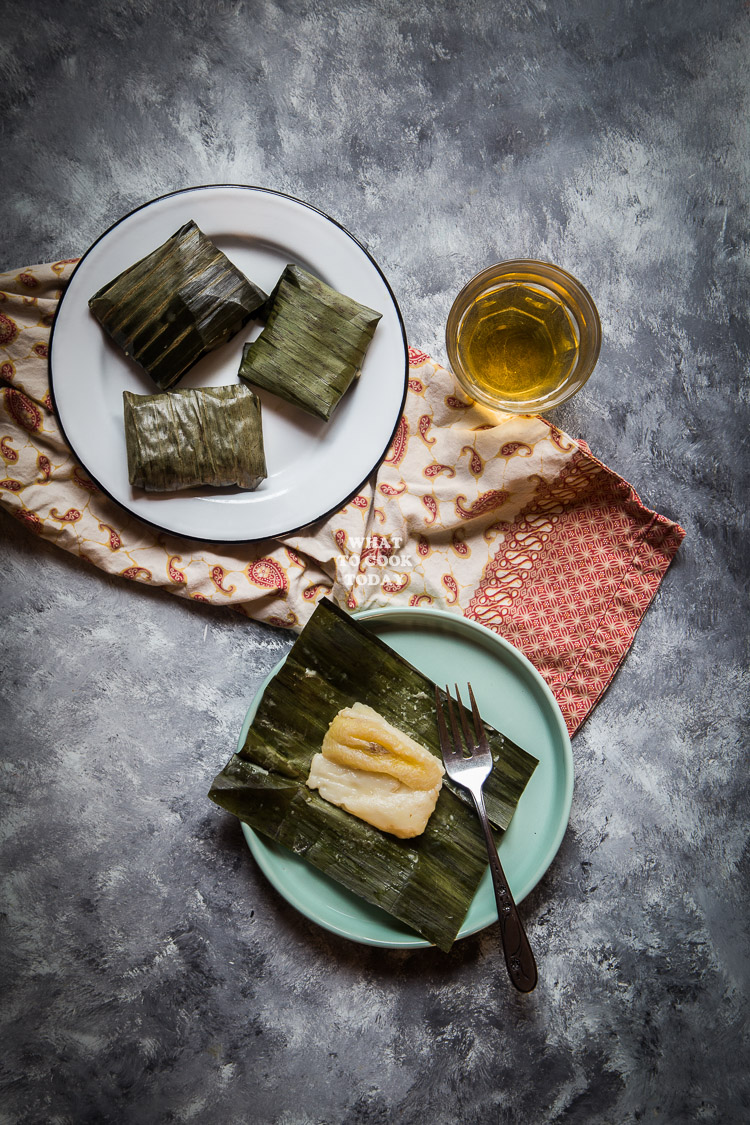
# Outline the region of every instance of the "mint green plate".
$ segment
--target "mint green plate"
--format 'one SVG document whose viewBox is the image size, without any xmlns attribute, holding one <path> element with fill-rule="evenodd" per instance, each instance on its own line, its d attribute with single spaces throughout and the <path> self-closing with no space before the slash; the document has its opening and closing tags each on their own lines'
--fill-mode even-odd
<svg viewBox="0 0 750 1125">
<path fill-rule="evenodd" d="M 361 611 L 353 615 L 429 678 L 443 686 L 471 682 L 481 713 L 486 720 L 540 760 L 498 849 L 515 901 L 520 902 L 540 880 L 555 857 L 568 823 L 572 799 L 574 771 L 570 741 L 563 717 L 549 687 L 530 662 L 512 645 L 480 625 L 452 613 L 432 609 L 404 607 Z M 421 948 L 430 944 L 387 913 L 365 902 L 291 852 L 260 835 L 243 822 L 242 829 L 255 861 L 278 892 L 303 915 L 330 931 L 360 943 L 389 948 Z M 466 937 L 497 921 L 496 905 L 488 868 L 481 881 L 458 936 Z M 256 695 L 243 725 L 238 744 L 241 748 L 266 685 L 281 665 L 273 670 Z"/>
</svg>

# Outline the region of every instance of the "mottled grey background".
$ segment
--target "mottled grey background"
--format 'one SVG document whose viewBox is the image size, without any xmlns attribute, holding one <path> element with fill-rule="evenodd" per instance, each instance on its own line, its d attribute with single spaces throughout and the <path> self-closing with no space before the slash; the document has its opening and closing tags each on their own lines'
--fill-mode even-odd
<svg viewBox="0 0 750 1125">
<path fill-rule="evenodd" d="M 605 331 L 600 363 L 584 392 L 553 419 L 631 481 L 648 504 L 682 523 L 689 535 L 608 695 L 574 741 L 577 780 L 570 827 L 555 863 L 523 907 L 542 975 L 532 997 L 510 993 L 494 929 L 459 943 L 452 954 L 380 952 L 336 939 L 297 915 L 259 875 L 235 823 L 205 799 L 211 778 L 228 757 L 254 689 L 291 642 L 273 630 L 106 577 L 2 517 L 3 894 L 3 1123 L 270 1123 L 274 1125 L 516 1123 L 742 1122 L 750 1116 L 747 1070 L 747 850 L 748 138 L 749 5 L 731 0 L 588 0 L 356 2 L 126 0 L 7 3 L 0 12 L 2 269 L 79 254 L 118 216 L 154 196 L 188 185 L 225 181 L 276 187 L 320 206 L 365 241 L 393 284 L 412 343 L 445 360 L 442 330 L 454 293 L 478 269 L 502 257 L 539 256 L 570 268 L 596 296 Z"/>
</svg>

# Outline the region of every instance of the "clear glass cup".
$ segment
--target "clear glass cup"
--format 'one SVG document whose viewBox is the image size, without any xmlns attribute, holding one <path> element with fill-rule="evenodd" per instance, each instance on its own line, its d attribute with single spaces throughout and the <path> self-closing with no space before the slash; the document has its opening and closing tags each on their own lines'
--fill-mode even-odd
<svg viewBox="0 0 750 1125">
<path fill-rule="evenodd" d="M 535 260 L 510 260 L 491 266 L 473 277 L 458 295 L 450 311 L 446 328 L 446 344 L 450 364 L 461 386 L 471 398 L 500 411 L 515 413 L 542 413 L 570 399 L 585 384 L 596 364 L 601 346 L 601 326 L 597 309 L 589 293 L 573 276 L 555 265 Z"/>
</svg>

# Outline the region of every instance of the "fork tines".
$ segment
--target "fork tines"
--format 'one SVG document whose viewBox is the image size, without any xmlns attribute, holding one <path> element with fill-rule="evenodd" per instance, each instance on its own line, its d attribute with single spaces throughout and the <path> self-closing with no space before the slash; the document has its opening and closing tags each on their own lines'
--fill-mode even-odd
<svg viewBox="0 0 750 1125">
<path fill-rule="evenodd" d="M 446 748 L 443 743 L 449 746 L 451 751 L 458 753 L 461 749 L 465 756 L 470 756 L 478 750 L 487 748 L 486 735 L 471 685 L 467 684 L 471 704 L 474 733 L 470 728 L 466 711 L 457 684 L 453 684 L 456 698 L 455 704 L 447 685 L 445 691 L 449 722 L 453 739 L 451 744 L 438 688 L 435 688 L 436 705 L 439 731 L 443 753 Z"/>
</svg>

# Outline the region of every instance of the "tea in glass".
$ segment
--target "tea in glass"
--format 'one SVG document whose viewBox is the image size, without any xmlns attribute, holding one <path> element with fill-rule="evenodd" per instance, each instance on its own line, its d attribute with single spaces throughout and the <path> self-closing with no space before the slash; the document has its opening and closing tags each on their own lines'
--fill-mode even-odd
<svg viewBox="0 0 750 1125">
<path fill-rule="evenodd" d="M 461 291 L 449 315 L 446 337 L 448 352 L 453 370 L 465 390 L 473 398 L 500 410 L 525 413 L 548 409 L 570 398 L 587 380 L 598 358 L 601 335 L 599 316 L 588 292 L 568 273 L 547 263 L 515 260 L 492 267 L 478 275 Z"/>
</svg>

